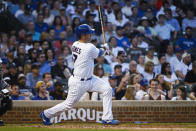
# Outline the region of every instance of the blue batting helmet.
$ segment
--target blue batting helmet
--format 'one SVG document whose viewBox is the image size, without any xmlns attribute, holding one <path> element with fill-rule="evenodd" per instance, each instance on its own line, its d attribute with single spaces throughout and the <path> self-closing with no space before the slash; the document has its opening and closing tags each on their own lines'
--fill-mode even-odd
<svg viewBox="0 0 196 131">
<path fill-rule="evenodd" d="M 76 35 L 80 38 L 82 34 L 90 34 L 94 33 L 94 29 L 92 29 L 89 25 L 85 24 L 83 24 L 79 26 L 76 28 Z"/>
</svg>

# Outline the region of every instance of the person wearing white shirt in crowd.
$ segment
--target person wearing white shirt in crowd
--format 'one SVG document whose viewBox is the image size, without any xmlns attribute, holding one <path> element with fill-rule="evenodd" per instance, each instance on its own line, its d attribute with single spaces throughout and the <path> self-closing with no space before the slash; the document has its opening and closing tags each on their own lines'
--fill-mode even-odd
<svg viewBox="0 0 196 131">
<path fill-rule="evenodd" d="M 177 92 L 177 96 L 172 98 L 171 100 L 190 100 L 189 96 L 188 98 L 187 96 L 187 92 L 185 87 L 184 86 L 180 86 L 179 88 L 178 86 Z"/>
<path fill-rule="evenodd" d="M 165 53 L 166 59 L 166 61 L 170 63 L 171 61 L 172 63 L 171 59 L 173 59 L 175 57 L 173 49 L 173 45 L 168 45 L 166 49 L 166 55 Z"/>
<path fill-rule="evenodd" d="M 175 51 L 176 55 L 173 55 L 175 56 L 171 58 L 170 62 L 169 62 L 171 66 L 171 70 L 174 72 L 176 70 L 177 64 L 178 66 L 181 62 L 182 58 L 183 51 L 184 52 L 182 48 L 176 48 Z"/>
<path fill-rule="evenodd" d="M 131 1 L 133 0 L 127 0 L 125 1 L 126 5 L 121 9 L 123 10 L 121 10 L 123 14 L 127 17 L 130 17 L 132 14 L 132 6 Z"/>
<path fill-rule="evenodd" d="M 191 55 L 185 52 L 182 56 L 182 62 L 181 60 L 180 64 L 176 65 L 176 69 L 175 70 L 176 74 L 178 77 L 178 79 L 183 81 L 185 77 L 185 76 L 189 70 L 190 71 L 192 69 L 191 56 Z"/>
<path fill-rule="evenodd" d="M 136 93 L 135 99 L 138 100 L 143 100 L 143 98 L 146 94 L 147 95 L 148 84 L 148 80 L 143 78 L 140 82 L 140 91 L 139 89 Z"/>
<path fill-rule="evenodd" d="M 171 67 L 169 63 L 167 62 L 162 64 L 161 73 L 164 77 L 164 80 L 168 82 L 173 85 L 175 85 L 179 84 L 179 81 L 175 73 L 173 72 L 172 74 L 171 69 Z"/>
<path fill-rule="evenodd" d="M 125 60 L 126 55 L 125 57 L 125 52 L 121 51 L 119 51 L 117 57 L 117 62 L 115 62 L 111 63 L 112 75 L 114 73 L 114 69 L 115 65 L 119 64 L 120 65 L 122 66 L 122 72 L 128 71 L 129 69 L 129 63 L 126 63 Z"/>
<path fill-rule="evenodd" d="M 153 62 L 149 61 L 145 64 L 145 68 L 143 73 L 142 74 L 146 80 L 147 79 L 149 81 L 154 78 L 156 77 L 156 75 L 154 71 L 154 66 Z"/>
<path fill-rule="evenodd" d="M 142 55 L 140 55 L 138 59 L 137 70 L 141 75 L 144 71 L 144 64 L 145 60 L 144 62 L 144 56 Z"/>
<path fill-rule="evenodd" d="M 149 60 L 150 61 L 154 63 L 154 65 L 158 65 L 159 64 L 159 60 L 158 60 L 157 56 L 154 56 L 154 48 L 152 47 L 150 47 L 148 51 L 146 56 L 145 57 L 145 62 L 146 64 Z"/>
<path fill-rule="evenodd" d="M 155 27 L 155 31 L 157 32 L 157 35 L 160 41 L 166 40 L 170 40 L 171 38 L 171 33 L 174 32 L 174 38 L 176 38 L 177 33 L 174 27 L 168 24 L 165 24 L 165 16 L 163 15 L 159 15 L 159 19 L 158 23 Z"/>
<path fill-rule="evenodd" d="M 117 57 L 119 51 L 121 51 L 125 52 L 124 48 L 123 48 L 119 46 L 117 46 L 117 41 L 116 37 L 112 36 L 113 37 L 110 37 L 109 41 L 108 41 L 111 48 L 111 50 L 115 57 Z"/>
<path fill-rule="evenodd" d="M 123 27 L 129 20 L 123 15 L 121 11 L 117 11 L 119 12 L 114 12 L 115 16 L 115 20 L 111 22 L 116 26 L 120 26 Z"/>
<path fill-rule="evenodd" d="M 103 12 L 106 14 L 107 18 L 111 18 L 109 19 L 107 19 L 109 20 L 107 21 L 112 23 L 115 19 L 114 11 L 113 10 L 112 6 L 112 2 L 108 2 L 107 6 L 109 7 Z"/>
<path fill-rule="evenodd" d="M 105 39 L 107 43 L 111 37 L 116 35 L 116 32 L 114 30 L 114 26 L 111 22 L 107 22 L 106 26 L 105 24 L 106 28 L 104 31 Z M 103 42 L 103 38 L 101 35 L 101 39 L 100 37 L 101 42 Z"/>
<path fill-rule="evenodd" d="M 160 74 L 161 73 L 162 63 L 163 65 L 166 61 L 166 59 L 165 55 L 160 55 L 159 58 L 159 64 L 154 67 L 154 71 L 156 74 Z"/>
<path fill-rule="evenodd" d="M 149 46 L 149 44 L 148 43 L 144 41 L 144 34 L 140 33 L 139 32 L 137 36 L 138 38 L 138 45 L 136 45 L 140 48 L 145 48 L 143 49 L 148 50 Z"/>
</svg>

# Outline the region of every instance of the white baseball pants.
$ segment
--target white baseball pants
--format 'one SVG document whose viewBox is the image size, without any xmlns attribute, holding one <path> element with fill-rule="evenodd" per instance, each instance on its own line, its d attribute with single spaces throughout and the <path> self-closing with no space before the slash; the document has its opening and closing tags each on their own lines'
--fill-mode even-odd
<svg viewBox="0 0 196 131">
<path fill-rule="evenodd" d="M 64 111 L 68 110 L 74 107 L 86 91 L 95 92 L 101 93 L 103 96 L 103 113 L 102 120 L 111 120 L 113 119 L 112 108 L 112 89 L 109 84 L 105 82 L 101 79 L 95 76 L 93 76 L 91 80 L 83 81 L 80 80 L 82 79 L 74 76 L 71 76 L 69 79 L 68 83 L 69 89 L 67 99 L 61 103 L 60 103 L 53 107 L 43 111 L 46 117 L 51 118 L 59 114 Z"/>
</svg>

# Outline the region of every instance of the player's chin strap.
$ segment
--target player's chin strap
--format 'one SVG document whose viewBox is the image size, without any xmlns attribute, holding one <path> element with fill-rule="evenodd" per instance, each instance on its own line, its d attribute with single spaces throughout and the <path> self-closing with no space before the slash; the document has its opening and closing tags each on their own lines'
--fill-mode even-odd
<svg viewBox="0 0 196 131">
<path fill-rule="evenodd" d="M 109 55 L 109 46 L 106 42 L 100 49 L 99 56 L 101 56 L 104 55 L 102 56 Z"/>
</svg>

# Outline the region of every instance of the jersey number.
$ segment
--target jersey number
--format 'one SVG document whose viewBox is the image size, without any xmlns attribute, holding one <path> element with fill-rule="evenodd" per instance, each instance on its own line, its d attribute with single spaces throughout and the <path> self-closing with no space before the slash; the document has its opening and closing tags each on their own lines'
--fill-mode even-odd
<svg viewBox="0 0 196 131">
<path fill-rule="evenodd" d="M 78 56 L 75 54 L 73 54 L 73 58 L 74 64 Z"/>
</svg>

